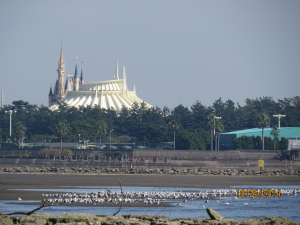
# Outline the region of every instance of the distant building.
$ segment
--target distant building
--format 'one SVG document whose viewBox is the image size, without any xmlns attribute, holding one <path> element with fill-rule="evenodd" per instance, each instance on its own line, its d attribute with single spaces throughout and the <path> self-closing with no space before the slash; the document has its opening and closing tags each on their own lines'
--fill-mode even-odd
<svg viewBox="0 0 300 225">
<path fill-rule="evenodd" d="M 225 150 L 232 150 L 234 149 L 234 145 L 233 141 L 238 138 L 244 136 L 252 137 L 253 136 L 258 136 L 262 137 L 262 129 L 260 128 L 254 128 L 250 129 L 242 130 L 230 132 L 220 134 L 220 149 Z M 299 142 L 298 140 L 299 144 L 297 143 L 297 139 L 300 139 L 300 127 L 279 127 L 280 131 L 279 142 L 283 136 L 284 137 L 288 139 L 289 143 L 288 151 L 289 150 L 291 150 L 294 145 L 299 145 L 300 145 L 300 140 Z M 274 137 L 270 135 L 272 128 L 264 128 L 264 136 L 266 137 L 270 137 L 274 140 Z"/>
<path fill-rule="evenodd" d="M 65 67 L 63 59 L 63 50 L 61 45 L 60 61 L 58 63 L 58 70 L 57 68 L 58 76 L 54 88 L 50 87 L 49 98 L 49 106 L 52 111 L 58 109 L 57 102 L 64 102 L 71 106 L 78 107 L 85 107 L 89 106 L 94 107 L 98 107 L 108 109 L 114 109 L 118 111 L 123 107 L 130 109 L 135 102 L 140 104 L 140 103 L 144 102 L 146 107 L 152 107 L 151 105 L 145 102 L 141 99 L 137 97 L 135 86 L 133 91 L 129 91 L 126 82 L 126 77 L 125 66 L 123 66 L 122 79 L 119 79 L 118 70 L 118 62 L 116 62 L 114 80 L 96 82 L 87 84 L 84 84 L 83 71 L 81 66 L 81 74 L 79 78 L 77 71 L 77 61 L 76 63 L 74 76 L 69 74 L 66 79 L 66 81 L 64 84 L 64 79 Z"/>
</svg>

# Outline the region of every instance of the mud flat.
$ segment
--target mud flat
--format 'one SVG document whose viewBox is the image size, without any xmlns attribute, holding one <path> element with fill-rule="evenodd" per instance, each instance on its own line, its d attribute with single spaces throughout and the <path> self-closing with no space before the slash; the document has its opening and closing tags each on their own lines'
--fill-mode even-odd
<svg viewBox="0 0 300 225">
<path fill-rule="evenodd" d="M 68 174 L 62 173 L 54 174 L 37 173 L 39 174 L 14 173 L 9 173 L 5 174 L 0 174 L 0 200 L 15 200 L 19 197 L 25 200 L 42 200 L 42 192 L 36 191 L 28 191 L 10 190 L 13 189 L 54 189 L 61 189 L 76 188 L 76 186 L 119 186 L 119 182 L 120 180 L 123 186 L 146 187 L 160 187 L 205 188 L 229 188 L 235 186 L 247 185 L 250 186 L 256 185 L 267 186 L 273 185 L 271 186 L 279 185 L 283 186 L 288 185 L 300 185 L 300 180 L 298 175 L 280 176 L 241 176 L 205 175 L 180 175 L 176 174 L 172 175 L 168 174 L 90 174 Z"/>
</svg>

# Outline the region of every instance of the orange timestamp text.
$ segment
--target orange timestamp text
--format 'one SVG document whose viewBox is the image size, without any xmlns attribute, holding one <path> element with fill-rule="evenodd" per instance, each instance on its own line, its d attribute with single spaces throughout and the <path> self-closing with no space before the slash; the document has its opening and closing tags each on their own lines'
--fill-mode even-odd
<svg viewBox="0 0 300 225">
<path fill-rule="evenodd" d="M 236 193 L 237 197 L 246 198 L 246 197 L 255 198 L 261 197 L 266 198 L 277 197 L 275 196 L 280 197 L 281 195 L 280 190 L 262 189 L 248 189 L 246 190 L 237 190 Z"/>
</svg>

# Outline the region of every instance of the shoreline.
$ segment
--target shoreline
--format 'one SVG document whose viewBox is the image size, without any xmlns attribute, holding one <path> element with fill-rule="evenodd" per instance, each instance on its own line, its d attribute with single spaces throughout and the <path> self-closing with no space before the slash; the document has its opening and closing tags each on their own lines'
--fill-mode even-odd
<svg viewBox="0 0 300 225">
<path fill-rule="evenodd" d="M 89 174 L 87 175 L 71 174 L 0 174 L 0 200 L 17 200 L 19 196 L 24 200 L 41 200 L 43 199 L 42 195 L 43 189 L 52 189 L 54 193 L 56 189 L 76 189 L 76 187 L 110 187 L 112 186 L 119 187 L 119 181 L 121 181 L 122 187 L 163 187 L 192 188 L 230 189 L 239 186 L 277 186 L 300 185 L 300 181 L 299 176 L 219 176 L 215 175 L 211 176 L 179 175 L 165 175 L 149 174 L 145 175 L 135 174 L 132 175 L 128 174 L 107 174 L 95 175 Z M 26 189 L 41 189 L 41 191 L 26 191 Z"/>
</svg>

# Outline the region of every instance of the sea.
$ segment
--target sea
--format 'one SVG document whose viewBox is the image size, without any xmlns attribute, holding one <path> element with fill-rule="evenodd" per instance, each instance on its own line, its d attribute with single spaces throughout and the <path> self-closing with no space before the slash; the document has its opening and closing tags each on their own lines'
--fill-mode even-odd
<svg viewBox="0 0 300 225">
<path fill-rule="evenodd" d="M 149 215 L 166 216 L 171 219 L 180 218 L 209 218 L 205 208 L 212 208 L 226 218 L 236 220 L 245 220 L 249 218 L 284 217 L 292 220 L 295 222 L 300 222 L 300 215 L 299 211 L 300 201 L 300 194 L 296 195 L 292 194 L 265 198 L 261 197 L 253 198 L 245 197 L 233 198 L 236 196 L 218 197 L 211 199 L 206 204 L 205 199 L 188 200 L 186 203 L 181 199 L 166 199 L 171 207 L 162 207 L 158 205 L 157 207 L 123 207 L 118 215 L 134 214 L 135 215 Z M 59 206 L 55 205 L 41 209 L 36 213 L 48 213 L 58 215 L 72 213 L 85 213 L 111 216 L 119 210 L 119 205 L 112 207 L 105 207 L 100 204 L 95 206 L 72 206 L 64 205 Z M 111 190 L 112 191 L 121 191 L 119 186 L 80 186 L 64 187 L 61 189 L 18 189 L 21 191 L 41 191 L 45 193 L 54 191 L 58 193 L 87 193 Z M 0 200 L 0 213 L 25 212 L 31 211 L 41 205 L 41 201 Z M 218 189 L 201 188 L 147 187 L 122 187 L 123 191 L 148 192 L 187 192 L 196 193 L 202 191 L 210 191 Z M 240 186 L 230 187 L 233 189 L 300 189 L 297 184 L 292 186 Z M 36 203 L 36 205 L 22 205 L 27 202 Z"/>
</svg>

